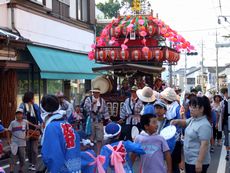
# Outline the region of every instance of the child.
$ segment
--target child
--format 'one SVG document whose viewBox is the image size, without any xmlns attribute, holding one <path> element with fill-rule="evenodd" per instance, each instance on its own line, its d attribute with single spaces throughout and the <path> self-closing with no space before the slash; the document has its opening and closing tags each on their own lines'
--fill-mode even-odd
<svg viewBox="0 0 230 173">
<path fill-rule="evenodd" d="M 41 104 L 41 110 L 43 111 L 43 115 L 45 126 L 43 137 L 41 142 L 42 146 L 42 150 L 41 150 L 43 162 L 47 166 L 49 173 L 80 173 L 81 171 L 80 145 L 80 141 L 79 136 L 74 130 L 70 124 L 66 121 L 61 113 L 59 106 L 59 102 L 57 97 L 53 95 L 47 95 L 42 97 Z"/>
<path fill-rule="evenodd" d="M 75 108 L 74 112 L 73 113 L 73 122 L 74 126 L 73 124 L 74 129 L 81 130 L 83 129 L 82 125 L 83 125 L 82 121 L 83 123 L 83 113 L 81 111 L 80 105 L 76 105 Z"/>
<path fill-rule="evenodd" d="M 27 125 L 27 120 L 24 120 L 23 117 L 23 109 L 18 108 L 15 113 L 16 119 L 11 122 L 8 128 L 7 139 L 8 144 L 10 144 L 11 148 L 10 168 L 10 173 L 13 173 L 14 171 L 14 167 L 16 163 L 16 157 L 17 155 L 19 159 L 19 163 L 20 167 L 18 172 L 21 173 L 23 172 L 23 167 L 25 163 L 25 156 L 26 138 L 26 131 L 28 126 Z M 10 133 L 8 132 L 11 132 L 12 136 L 12 138 L 10 138 Z"/>
<path fill-rule="evenodd" d="M 146 114 L 141 117 L 141 126 L 143 130 L 140 135 L 137 136 L 135 140 L 135 144 L 136 143 L 142 144 L 141 145 L 144 150 L 146 154 L 142 155 L 141 156 L 141 172 L 144 173 L 152 173 L 153 171 L 159 173 L 172 173 L 171 157 L 169 148 L 164 138 L 159 135 L 157 135 L 157 128 L 158 130 L 157 120 L 156 116 L 151 114 Z M 167 171 L 164 163 L 164 158 L 165 158 L 167 166 Z"/>
<path fill-rule="evenodd" d="M 158 127 L 157 134 L 160 134 L 161 130 L 170 125 L 170 121 L 168 120 L 167 119 L 165 115 L 167 111 L 167 107 L 165 103 L 161 100 L 159 100 L 155 102 L 154 105 L 155 110 L 155 114 L 157 118 Z M 174 149 L 176 144 L 176 140 L 167 140 L 167 143 L 170 149 L 171 154 L 172 153 Z"/>
<path fill-rule="evenodd" d="M 105 161 L 105 157 L 100 155 L 98 156 L 96 156 L 96 154 L 92 148 L 94 144 L 88 139 L 82 139 L 81 142 L 81 171 L 84 173 L 91 173 L 96 172 L 101 173 L 105 173 L 105 171 L 103 167 L 103 165 Z"/>
<path fill-rule="evenodd" d="M 134 152 L 137 154 L 145 154 L 140 144 L 136 144 L 128 140 L 129 141 L 119 141 L 119 138 L 121 130 L 121 126 L 117 123 L 111 122 L 105 128 L 105 133 L 104 137 L 109 138 L 109 143 L 111 144 L 104 145 L 101 150 L 101 155 L 105 157 L 104 170 L 108 170 L 109 166 L 110 167 L 113 173 L 131 173 L 133 172 L 132 168 L 132 164 L 129 156 L 129 152 Z"/>
</svg>

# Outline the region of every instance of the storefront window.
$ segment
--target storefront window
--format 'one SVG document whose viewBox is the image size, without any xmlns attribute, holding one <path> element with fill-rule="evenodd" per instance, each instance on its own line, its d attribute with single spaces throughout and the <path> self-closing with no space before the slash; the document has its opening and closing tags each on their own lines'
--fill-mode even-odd
<svg viewBox="0 0 230 173">
<path fill-rule="evenodd" d="M 54 95 L 59 91 L 63 91 L 63 81 L 61 80 L 47 80 L 47 93 L 50 94 L 54 94 Z"/>
<path fill-rule="evenodd" d="M 72 100 L 70 100 L 74 105 L 79 104 L 80 104 L 80 102 L 84 96 L 85 95 L 84 80 L 71 80 L 71 97 L 70 99 Z"/>
</svg>

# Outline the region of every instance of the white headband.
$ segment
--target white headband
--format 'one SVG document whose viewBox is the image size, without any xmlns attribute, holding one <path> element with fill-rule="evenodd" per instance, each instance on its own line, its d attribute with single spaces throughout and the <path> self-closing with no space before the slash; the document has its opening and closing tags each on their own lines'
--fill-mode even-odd
<svg viewBox="0 0 230 173">
<path fill-rule="evenodd" d="M 51 114 L 51 115 L 54 114 L 60 113 L 61 107 L 59 106 L 58 110 L 57 110 L 53 112 L 48 112 L 45 110 L 44 109 L 40 103 L 40 107 L 42 114 L 41 112 L 41 117 L 43 121 L 44 121 L 47 116 Z"/>
</svg>

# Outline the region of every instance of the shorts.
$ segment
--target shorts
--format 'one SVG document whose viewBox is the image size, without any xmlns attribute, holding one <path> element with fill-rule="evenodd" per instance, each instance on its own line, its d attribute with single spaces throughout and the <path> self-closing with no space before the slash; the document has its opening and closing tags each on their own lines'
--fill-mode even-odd
<svg viewBox="0 0 230 173">
<path fill-rule="evenodd" d="M 11 153 L 10 159 L 10 163 L 11 165 L 15 165 L 16 163 L 17 155 L 19 160 L 19 164 L 22 168 L 24 166 L 25 162 L 25 148 L 27 147 L 21 146 L 17 148 L 19 149 L 18 150 L 16 155 L 14 155 Z"/>
<path fill-rule="evenodd" d="M 92 137 L 94 141 L 101 142 L 104 140 L 104 130 L 103 123 L 101 122 L 92 122 L 92 132 L 91 137 Z"/>
</svg>

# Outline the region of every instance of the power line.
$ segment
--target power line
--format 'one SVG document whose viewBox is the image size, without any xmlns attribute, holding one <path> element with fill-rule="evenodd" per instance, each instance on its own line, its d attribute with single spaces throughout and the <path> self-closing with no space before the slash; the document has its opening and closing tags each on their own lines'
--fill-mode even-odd
<svg viewBox="0 0 230 173">
<path fill-rule="evenodd" d="M 222 16 L 222 11 L 221 4 L 221 0 L 219 0 L 219 3 L 220 13 Z"/>
<path fill-rule="evenodd" d="M 221 29 L 226 29 L 227 26 L 224 26 L 223 27 L 211 28 L 207 28 L 199 29 L 191 30 L 177 31 L 180 32 L 195 32 L 208 31 L 214 30 L 218 29 L 216 30 Z M 230 25 L 228 25 L 229 28 L 230 26 Z"/>
</svg>

